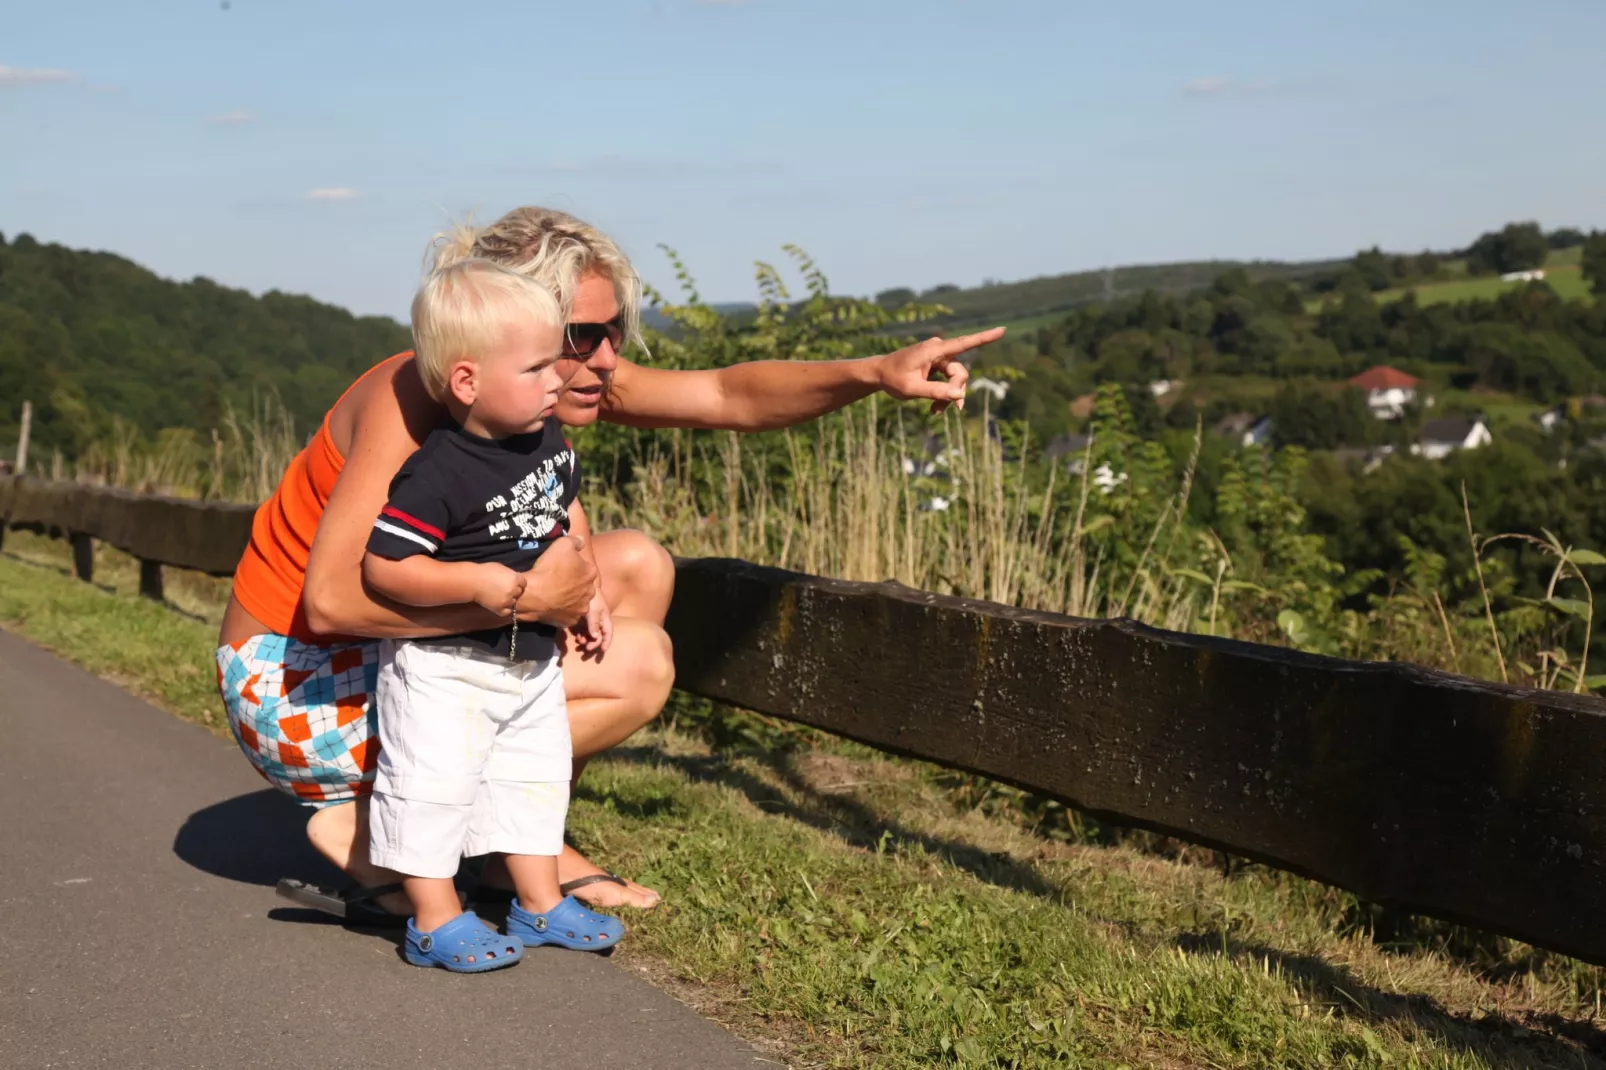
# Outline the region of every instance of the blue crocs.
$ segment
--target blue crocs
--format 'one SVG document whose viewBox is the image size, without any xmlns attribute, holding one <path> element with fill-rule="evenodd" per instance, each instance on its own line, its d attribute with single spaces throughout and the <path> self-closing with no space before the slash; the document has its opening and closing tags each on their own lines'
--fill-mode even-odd
<svg viewBox="0 0 1606 1070">
<path fill-rule="evenodd" d="M 608 951 L 618 944 L 626 931 L 618 919 L 589 911 L 572 896 L 567 896 L 545 914 L 532 913 L 524 909 L 516 898 L 511 904 L 507 918 L 507 933 L 528 947 L 555 945 L 574 950 L 598 952 Z"/>
<path fill-rule="evenodd" d="M 412 918 L 408 920 L 403 950 L 404 958 L 412 965 L 424 967 L 441 967 L 453 972 L 466 973 L 485 972 L 515 965 L 522 960 L 523 947 L 519 939 L 511 935 L 503 936 L 469 910 L 431 932 L 421 933 L 415 927 Z"/>
</svg>

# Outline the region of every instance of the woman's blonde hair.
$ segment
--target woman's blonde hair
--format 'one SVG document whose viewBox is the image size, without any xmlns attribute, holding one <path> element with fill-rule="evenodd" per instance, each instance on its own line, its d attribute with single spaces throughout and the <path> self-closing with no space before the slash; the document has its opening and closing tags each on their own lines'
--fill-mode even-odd
<svg viewBox="0 0 1606 1070">
<path fill-rule="evenodd" d="M 594 271 L 611 281 L 619 307 L 624 344 L 644 347 L 640 332 L 641 284 L 627 256 L 609 237 L 587 223 L 558 210 L 529 206 L 512 210 L 491 225 L 480 229 L 465 223 L 437 236 L 434 242 L 434 268 L 439 269 L 470 258 L 484 259 L 545 285 L 556 298 L 567 322 L 576 286 L 583 276 Z"/>
<path fill-rule="evenodd" d="M 450 368 L 461 359 L 478 359 L 486 351 L 503 344 L 508 328 L 527 324 L 561 328 L 566 320 L 562 308 L 547 287 L 489 260 L 476 258 L 456 260 L 431 272 L 415 295 L 411 310 L 416 365 L 430 395 L 443 404 L 449 395 L 448 378 Z"/>
</svg>

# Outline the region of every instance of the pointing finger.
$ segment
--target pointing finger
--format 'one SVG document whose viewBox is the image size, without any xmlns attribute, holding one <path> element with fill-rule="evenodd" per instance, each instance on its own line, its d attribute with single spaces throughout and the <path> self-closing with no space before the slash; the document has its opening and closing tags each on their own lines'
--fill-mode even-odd
<svg viewBox="0 0 1606 1070">
<path fill-rule="evenodd" d="M 987 330 L 943 341 L 941 348 L 942 357 L 952 357 L 995 341 L 1004 335 L 1006 328 L 998 327 Z"/>
</svg>

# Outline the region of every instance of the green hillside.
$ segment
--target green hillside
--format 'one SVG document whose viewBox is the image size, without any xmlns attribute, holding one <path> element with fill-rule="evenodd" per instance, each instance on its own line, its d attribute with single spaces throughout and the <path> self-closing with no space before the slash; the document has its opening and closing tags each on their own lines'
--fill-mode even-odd
<svg viewBox="0 0 1606 1070">
<path fill-rule="evenodd" d="M 360 370 L 411 344 L 408 328 L 386 317 L 361 317 L 304 296 L 272 292 L 259 297 L 200 278 L 187 282 L 169 281 L 120 256 L 40 243 L 24 233 L 8 242 L 0 235 L 0 443 L 8 452 L 15 438 L 22 400 L 34 402 L 34 441 L 41 451 L 57 448 L 70 452 L 81 444 L 106 438 L 116 418 L 146 432 L 168 427 L 190 427 L 204 433 L 219 425 L 228 406 L 247 410 L 265 391 L 278 393 L 303 430 L 311 427 Z"/>
</svg>

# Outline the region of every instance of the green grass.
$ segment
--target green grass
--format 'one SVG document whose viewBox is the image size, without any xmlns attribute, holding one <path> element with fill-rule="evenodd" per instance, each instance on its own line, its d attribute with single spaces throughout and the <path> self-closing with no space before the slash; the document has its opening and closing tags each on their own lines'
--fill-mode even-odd
<svg viewBox="0 0 1606 1070">
<path fill-rule="evenodd" d="M 1420 305 L 1428 305 L 1475 300 L 1488 300 L 1527 284 L 1520 282 L 1502 282 L 1497 275 L 1467 278 L 1465 260 L 1446 261 L 1441 270 L 1449 278 L 1412 287 L 1387 289 L 1375 294 L 1375 300 L 1384 303 L 1400 299 L 1409 291 L 1415 294 Z M 1593 300 L 1591 285 L 1578 270 L 1581 262 L 1581 246 L 1552 252 L 1545 265 L 1547 276 L 1545 282 L 1565 300 Z M 1305 306 L 1308 312 L 1317 313 L 1331 297 L 1309 299 Z"/>
<path fill-rule="evenodd" d="M 938 1065 L 1017 1067 L 1599 1067 L 1606 1042 L 1595 1003 L 1601 972 L 1503 940 L 1379 912 L 1333 889 L 1151 837 L 1099 829 L 998 786 L 801 732 L 758 725 L 747 737 L 791 746 L 715 750 L 683 726 L 645 733 L 590 769 L 571 810 L 571 830 L 584 849 L 666 892 L 659 911 L 630 917 L 631 936 L 614 961 L 644 972 L 794 1066 L 925 1068 Z M 0 623 L 188 717 L 217 727 L 211 674 L 212 622 L 80 583 L 65 573 L 65 548 L 13 534 L 0 561 Z M 101 570 L 120 591 L 119 563 L 109 554 Z"/>
<path fill-rule="evenodd" d="M 1484 413 L 1493 428 L 1515 425 L 1535 427 L 1531 417 L 1548 406 L 1508 393 L 1452 390 L 1454 389 L 1430 390 L 1436 401 L 1436 409 L 1428 411 L 1427 418 L 1432 418 L 1437 413 L 1452 411 L 1476 411 Z"/>
</svg>

